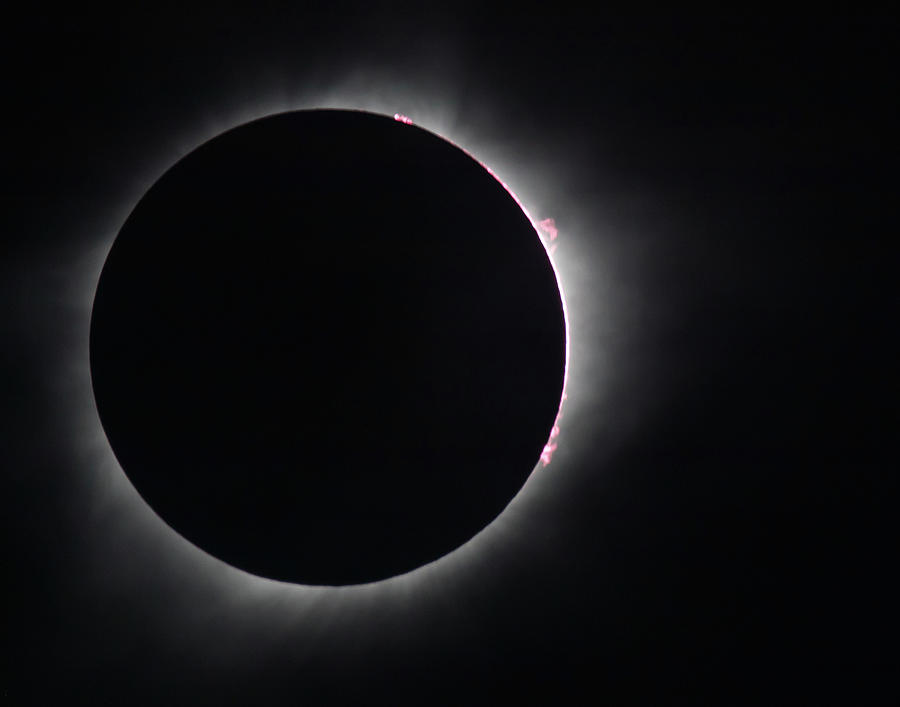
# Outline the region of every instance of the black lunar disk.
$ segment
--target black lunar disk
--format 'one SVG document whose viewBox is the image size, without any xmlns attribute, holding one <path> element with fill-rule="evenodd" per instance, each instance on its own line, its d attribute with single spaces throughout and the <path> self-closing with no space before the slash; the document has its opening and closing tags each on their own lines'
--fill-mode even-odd
<svg viewBox="0 0 900 707">
<path fill-rule="evenodd" d="M 558 411 L 565 368 L 565 321 L 555 273 L 529 220 L 499 182 L 465 152 L 426 130 L 362 111 L 315 110 L 274 115 L 237 127 L 203 144 L 166 172 L 137 204 L 118 235 L 103 267 L 93 307 L 90 337 L 91 374 L 100 419 L 118 461 L 145 501 L 180 535 L 235 567 L 269 578 L 308 584 L 352 584 L 387 578 L 435 560 L 467 541 L 496 517 L 521 487 L 538 461 Z"/>
</svg>

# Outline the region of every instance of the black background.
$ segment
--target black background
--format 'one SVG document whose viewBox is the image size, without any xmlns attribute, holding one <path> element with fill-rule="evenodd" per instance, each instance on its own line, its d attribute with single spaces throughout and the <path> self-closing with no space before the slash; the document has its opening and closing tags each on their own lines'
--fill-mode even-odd
<svg viewBox="0 0 900 707">
<path fill-rule="evenodd" d="M 4 21 L 3 348 L 3 446 L 6 589 L 3 697 L 11 704 L 97 704 L 766 703 L 891 703 L 897 700 L 896 538 L 894 534 L 896 389 L 891 211 L 896 181 L 889 131 L 896 119 L 890 62 L 897 22 L 882 16 L 651 15 L 627 18 L 571 13 L 556 6 L 505 11 L 480 4 L 405 12 L 335 5 L 327 11 L 241 12 L 191 10 L 13 16 Z M 69 420 L 70 398 L 83 380 L 76 344 L 100 249 L 159 168 L 271 97 L 341 84 L 366 95 L 418 96 L 475 130 L 536 196 L 560 228 L 560 253 L 578 254 L 566 284 L 581 375 L 570 382 L 572 403 L 557 456 L 504 529 L 430 580 L 358 595 L 257 594 L 203 562 L 176 558 L 134 502 L 105 489 L 75 438 L 96 433 L 90 420 Z"/>
</svg>

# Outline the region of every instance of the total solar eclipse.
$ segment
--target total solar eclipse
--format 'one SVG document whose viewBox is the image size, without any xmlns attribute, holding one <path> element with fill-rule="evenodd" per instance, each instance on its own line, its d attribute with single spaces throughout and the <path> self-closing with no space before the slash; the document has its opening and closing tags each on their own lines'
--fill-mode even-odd
<svg viewBox="0 0 900 707">
<path fill-rule="evenodd" d="M 234 128 L 206 142 L 171 167 L 138 202 L 112 245 L 98 283 L 91 316 L 90 363 L 94 394 L 103 429 L 126 476 L 163 521 L 195 545 L 235 567 L 269 579 L 317 585 L 359 584 L 395 576 L 440 558 L 474 536 L 502 512 L 538 463 L 559 411 L 566 366 L 566 325 L 557 276 L 532 223 L 511 194 L 475 159 L 438 135 L 389 117 L 357 111 L 309 110 L 272 115 Z"/>
</svg>

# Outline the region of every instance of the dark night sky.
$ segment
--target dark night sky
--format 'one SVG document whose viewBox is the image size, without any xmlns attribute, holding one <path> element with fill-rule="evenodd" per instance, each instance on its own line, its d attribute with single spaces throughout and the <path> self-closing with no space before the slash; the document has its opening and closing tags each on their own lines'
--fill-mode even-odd
<svg viewBox="0 0 900 707">
<path fill-rule="evenodd" d="M 506 14 L 483 3 L 407 13 L 335 5 L 328 11 L 127 13 L 20 16 L 5 21 L 2 296 L 3 480 L 6 587 L 2 695 L 11 704 L 358 704 L 891 703 L 898 699 L 895 558 L 897 356 L 889 337 L 897 317 L 888 245 L 897 231 L 889 216 L 897 162 L 886 135 L 897 120 L 889 62 L 897 22 L 882 16 L 786 17 L 765 15 L 593 17 L 548 6 Z M 273 106 L 301 108 L 330 91 L 338 99 L 405 113 L 438 131 L 446 125 L 513 185 L 536 218 L 554 217 L 572 324 L 573 369 L 558 456 L 526 488 L 501 524 L 430 573 L 379 589 L 294 591 L 247 581 L 167 534 L 98 450 L 96 414 L 86 405 L 85 326 L 98 270 L 114 233 L 152 180 L 198 143 Z"/>
</svg>

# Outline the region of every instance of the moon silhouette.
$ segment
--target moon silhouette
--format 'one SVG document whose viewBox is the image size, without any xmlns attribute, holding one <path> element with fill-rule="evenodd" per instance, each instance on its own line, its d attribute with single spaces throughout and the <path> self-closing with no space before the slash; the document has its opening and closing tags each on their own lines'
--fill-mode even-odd
<svg viewBox="0 0 900 707">
<path fill-rule="evenodd" d="M 384 116 L 355 111 L 311 110 L 274 115 L 234 128 L 203 144 L 170 168 L 140 200 L 120 230 L 103 267 L 93 306 L 89 341 L 92 382 L 99 416 L 115 456 L 140 495 L 167 524 L 189 541 L 227 563 L 262 577 L 305 584 L 335 585 L 371 582 L 406 572 L 441 557 L 473 537 L 501 513 L 535 468 L 558 412 L 565 373 L 566 324 L 556 275 L 534 228 L 512 196 L 472 156 L 431 132 Z"/>
</svg>

